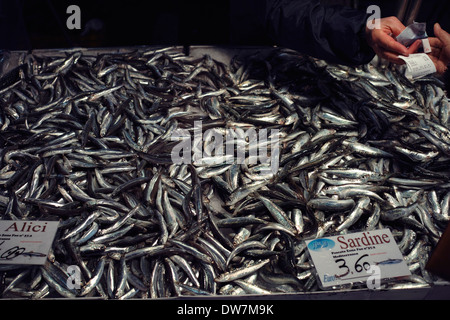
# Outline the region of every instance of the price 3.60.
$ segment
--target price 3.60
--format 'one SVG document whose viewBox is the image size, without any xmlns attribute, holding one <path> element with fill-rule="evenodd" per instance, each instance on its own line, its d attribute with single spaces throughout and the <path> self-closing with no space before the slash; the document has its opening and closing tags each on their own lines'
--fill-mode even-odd
<svg viewBox="0 0 450 320">
<path fill-rule="evenodd" d="M 335 262 L 339 265 L 339 269 L 343 269 L 342 274 L 338 275 L 335 275 L 336 278 L 342 278 L 350 274 L 353 274 L 353 270 L 357 273 L 362 273 L 360 272 L 366 271 L 370 269 L 370 263 L 366 261 L 363 261 L 364 258 L 369 256 L 368 254 L 364 254 L 354 263 L 353 267 L 347 265 L 347 261 L 346 260 L 342 258 L 338 259 L 335 259 Z"/>
</svg>

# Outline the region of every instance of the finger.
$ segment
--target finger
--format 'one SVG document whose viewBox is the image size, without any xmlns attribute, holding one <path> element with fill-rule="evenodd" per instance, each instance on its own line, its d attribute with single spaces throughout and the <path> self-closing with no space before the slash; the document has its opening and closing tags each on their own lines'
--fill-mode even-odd
<svg viewBox="0 0 450 320">
<path fill-rule="evenodd" d="M 435 63 L 436 71 L 438 74 L 442 74 L 446 71 L 447 67 L 445 64 L 440 61 L 439 61 Z"/>
<path fill-rule="evenodd" d="M 397 53 L 386 51 L 380 51 L 379 54 L 381 57 L 389 61 L 400 65 L 405 63 L 404 60 L 403 60 L 399 58 Z"/>
<path fill-rule="evenodd" d="M 420 47 L 422 43 L 422 41 L 421 40 L 417 40 L 406 50 L 408 51 L 408 55 L 413 53 L 417 52 L 417 51 Z"/>
<path fill-rule="evenodd" d="M 390 17 L 389 17 L 382 19 L 382 22 L 385 22 L 387 27 L 389 27 L 391 30 L 393 35 L 396 36 L 400 34 L 406 27 L 403 24 L 397 17 L 393 16 L 392 16 Z"/>
<path fill-rule="evenodd" d="M 441 56 L 441 51 L 443 51 L 439 48 L 433 47 L 430 48 L 432 49 L 430 53 L 427 54 L 430 56 L 432 56 L 438 58 Z"/>
<path fill-rule="evenodd" d="M 436 72 L 439 74 L 443 74 L 445 72 L 447 65 L 440 60 L 439 59 L 439 58 L 435 56 L 428 54 L 430 55 L 428 55 L 434 64 L 436 68 Z"/>
<path fill-rule="evenodd" d="M 438 57 L 435 56 L 431 54 L 428 54 L 428 55 L 434 64 L 436 65 L 439 61 Z"/>
<path fill-rule="evenodd" d="M 378 45 L 388 51 L 396 52 L 396 53 L 404 55 L 408 55 L 408 51 L 406 47 L 400 43 L 398 42 L 393 38 L 389 36 L 382 32 L 381 32 L 376 35 L 377 38 L 376 41 Z"/>
<path fill-rule="evenodd" d="M 443 47 L 443 45 L 442 41 L 435 37 L 428 37 L 430 45 L 433 48 L 439 48 L 439 49 Z"/>
<path fill-rule="evenodd" d="M 450 34 L 446 32 L 446 31 L 442 29 L 439 23 L 436 23 L 434 26 L 434 32 L 437 37 L 446 45 L 450 44 Z"/>
</svg>

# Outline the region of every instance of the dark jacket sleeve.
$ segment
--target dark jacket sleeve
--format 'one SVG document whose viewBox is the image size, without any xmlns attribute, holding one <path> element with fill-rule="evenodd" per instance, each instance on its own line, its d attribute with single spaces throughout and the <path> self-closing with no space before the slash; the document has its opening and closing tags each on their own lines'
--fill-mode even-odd
<svg viewBox="0 0 450 320">
<path fill-rule="evenodd" d="M 367 43 L 365 37 L 365 28 L 368 15 L 365 12 L 342 6 L 321 6 L 320 1 L 308 0 L 266 0 L 264 22 L 265 26 L 270 37 L 280 46 L 293 49 L 302 53 L 334 63 L 350 65 L 356 65 L 368 63 L 374 57 L 375 53 Z"/>
</svg>

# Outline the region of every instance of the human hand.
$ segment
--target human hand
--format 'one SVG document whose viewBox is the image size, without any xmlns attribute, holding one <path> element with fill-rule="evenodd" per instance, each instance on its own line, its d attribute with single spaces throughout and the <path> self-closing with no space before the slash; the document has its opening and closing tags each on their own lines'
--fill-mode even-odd
<svg viewBox="0 0 450 320">
<path fill-rule="evenodd" d="M 443 30 L 437 22 L 434 26 L 434 32 L 437 38 L 431 37 L 429 38 L 430 44 L 432 51 L 429 56 L 435 65 L 437 73 L 442 74 L 446 71 L 447 67 L 450 62 L 450 34 Z"/>
<path fill-rule="evenodd" d="M 416 41 L 408 48 L 396 41 L 394 37 L 398 36 L 406 27 L 394 16 L 390 17 L 382 18 L 379 21 L 380 28 L 370 28 L 366 26 L 366 39 L 368 43 L 373 49 L 377 55 L 394 63 L 399 64 L 404 64 L 404 61 L 397 56 L 401 55 L 406 56 L 417 51 L 421 44 L 420 40 Z"/>
</svg>

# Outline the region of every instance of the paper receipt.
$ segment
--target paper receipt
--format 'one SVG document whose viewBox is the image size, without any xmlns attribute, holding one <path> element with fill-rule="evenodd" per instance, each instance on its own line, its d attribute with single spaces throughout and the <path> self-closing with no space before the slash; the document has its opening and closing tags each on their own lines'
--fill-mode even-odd
<svg viewBox="0 0 450 320">
<path fill-rule="evenodd" d="M 423 53 L 417 53 L 415 54 L 411 54 L 407 57 L 403 56 L 398 56 L 406 62 L 406 67 L 405 76 L 410 79 L 417 79 L 436 72 L 435 66 L 431 59 L 427 54 Z"/>
</svg>

